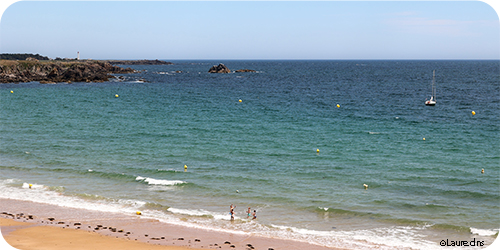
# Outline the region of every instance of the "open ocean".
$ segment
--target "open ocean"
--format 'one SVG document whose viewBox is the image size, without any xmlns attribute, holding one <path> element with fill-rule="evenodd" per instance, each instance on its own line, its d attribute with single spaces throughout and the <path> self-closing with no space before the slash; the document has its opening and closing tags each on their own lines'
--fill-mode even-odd
<svg viewBox="0 0 500 250">
<path fill-rule="evenodd" d="M 38 83 L 0 84 L 0 197 L 129 214 L 142 210 L 143 216 L 181 225 L 233 232 L 249 232 L 258 235 L 306 241 L 320 245 L 358 249 L 385 248 L 442 249 L 440 241 L 477 240 L 490 245 L 497 237 L 500 226 L 500 61 L 249 61 L 223 60 L 219 61 L 173 61 L 175 65 L 147 66 L 129 66 L 143 72 L 124 75 L 125 81 L 115 80 L 103 83 L 43 84 Z M 208 69 L 221 62 L 232 70 L 253 69 L 255 73 L 210 74 Z M 432 71 L 436 69 L 437 105 L 433 107 L 424 106 L 424 101 L 431 96 Z M 247 220 L 247 207 L 257 210 L 257 221 Z M 229 204 L 236 205 L 236 221 L 230 223 Z"/>
</svg>

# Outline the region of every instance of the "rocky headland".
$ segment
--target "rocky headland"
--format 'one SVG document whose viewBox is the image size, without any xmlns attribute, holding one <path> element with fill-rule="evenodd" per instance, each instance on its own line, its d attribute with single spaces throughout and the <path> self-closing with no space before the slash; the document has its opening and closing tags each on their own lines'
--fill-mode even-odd
<svg viewBox="0 0 500 250">
<path fill-rule="evenodd" d="M 37 81 L 41 83 L 74 82 L 103 82 L 113 78 L 112 74 L 134 73 L 136 71 L 130 68 L 123 68 L 111 65 L 110 62 L 89 60 L 81 61 L 41 61 L 31 58 L 24 60 L 0 60 L 0 83 L 13 83 Z"/>
</svg>

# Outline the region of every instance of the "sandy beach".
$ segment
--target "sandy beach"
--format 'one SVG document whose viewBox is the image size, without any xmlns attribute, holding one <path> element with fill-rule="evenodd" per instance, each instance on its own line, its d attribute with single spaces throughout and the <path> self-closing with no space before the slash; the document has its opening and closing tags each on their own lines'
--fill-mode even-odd
<svg viewBox="0 0 500 250">
<path fill-rule="evenodd" d="M 272 249 L 276 250 L 281 249 L 295 250 L 303 249 L 320 250 L 333 249 L 303 242 L 260 237 L 249 234 L 237 234 L 186 227 L 164 223 L 157 220 L 148 219 L 142 215 L 128 215 L 113 213 L 104 213 L 82 209 L 76 209 L 31 202 L 8 199 L 0 199 L 0 224 L 3 237 L 10 245 L 18 249 L 169 249 L 173 250 L 190 249 Z"/>
</svg>

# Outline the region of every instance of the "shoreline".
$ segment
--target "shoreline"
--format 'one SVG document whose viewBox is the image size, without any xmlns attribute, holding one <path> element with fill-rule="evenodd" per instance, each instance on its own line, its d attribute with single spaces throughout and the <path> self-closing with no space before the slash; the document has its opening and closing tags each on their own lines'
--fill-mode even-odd
<svg viewBox="0 0 500 250">
<path fill-rule="evenodd" d="M 47 249 L 64 249 L 65 244 L 72 244 L 77 245 L 99 239 L 100 244 L 124 244 L 131 243 L 125 249 L 142 249 L 146 246 L 161 246 L 170 250 L 193 249 L 225 249 L 246 250 L 250 249 L 299 250 L 305 249 L 312 250 L 336 250 L 340 248 L 333 248 L 310 244 L 306 242 L 263 237 L 245 233 L 237 233 L 217 231 L 171 224 L 148 218 L 141 215 L 129 215 L 107 212 L 101 212 L 82 209 L 76 209 L 27 201 L 8 199 L 0 199 L 0 213 L 2 235 L 7 242 L 14 242 L 13 246 L 25 246 L 22 244 L 31 244 L 35 246 L 42 246 L 39 244 L 49 244 Z M 57 235 L 62 232 L 66 233 L 56 237 L 57 240 L 48 241 L 43 237 L 34 237 L 38 235 Z M 87 235 L 89 239 L 85 241 L 74 241 L 82 237 L 87 238 Z M 5 221 L 11 222 L 4 227 Z M 141 242 L 140 246 L 131 246 Z"/>
</svg>

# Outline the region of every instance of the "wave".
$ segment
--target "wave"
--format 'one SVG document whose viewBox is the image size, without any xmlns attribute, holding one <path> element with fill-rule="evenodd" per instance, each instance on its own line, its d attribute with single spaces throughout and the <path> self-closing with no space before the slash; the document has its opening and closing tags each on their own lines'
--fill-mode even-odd
<svg viewBox="0 0 500 250">
<path fill-rule="evenodd" d="M 400 249 L 432 249 L 436 248 L 436 243 L 422 238 L 419 232 L 427 227 L 418 227 L 398 226 L 356 230 L 348 231 L 322 231 L 299 228 L 289 226 L 271 225 L 273 227 L 279 229 L 278 235 L 283 238 L 289 238 L 302 241 L 307 241 L 314 244 L 332 247 L 332 246 L 351 249 L 371 249 L 375 248 L 382 249 L 391 249 L 395 248 Z"/>
<path fill-rule="evenodd" d="M 16 184 L 19 180 L 8 179 L 0 181 L 0 198 L 19 200 L 28 201 L 72 208 L 84 208 L 88 210 L 96 211 L 132 214 L 140 207 L 144 205 L 145 202 L 128 200 L 115 200 L 96 195 L 86 194 L 79 194 L 67 195 L 62 192 L 63 187 L 51 187 L 40 184 L 32 184 L 30 189 L 28 183 Z"/>
<path fill-rule="evenodd" d="M 222 213 L 216 213 L 201 209 L 184 209 L 174 208 L 170 208 L 166 210 L 168 211 L 175 214 L 179 214 L 193 216 L 199 217 L 212 218 L 218 220 L 230 220 L 229 211 L 228 214 Z M 239 219 L 239 218 L 235 216 L 235 219 Z"/>
<path fill-rule="evenodd" d="M 475 234 L 481 236 L 498 236 L 500 229 L 489 230 L 485 229 L 477 229 L 472 227 L 471 226 L 470 231 L 471 234 Z"/>
<path fill-rule="evenodd" d="M 140 181 L 145 182 L 150 185 L 162 185 L 169 186 L 180 185 L 186 183 L 186 182 L 178 180 L 162 180 L 146 177 L 137 176 L 136 179 L 136 181 Z"/>
<path fill-rule="evenodd" d="M 27 189 L 47 189 L 46 187 L 42 185 L 36 184 L 23 183 L 22 188 Z"/>
</svg>

